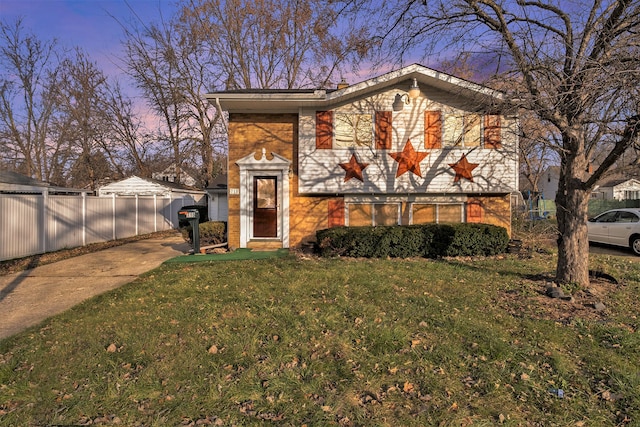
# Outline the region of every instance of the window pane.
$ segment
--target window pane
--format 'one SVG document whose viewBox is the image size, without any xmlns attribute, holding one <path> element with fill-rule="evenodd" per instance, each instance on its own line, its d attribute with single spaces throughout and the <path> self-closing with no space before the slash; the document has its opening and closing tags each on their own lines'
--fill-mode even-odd
<svg viewBox="0 0 640 427">
<path fill-rule="evenodd" d="M 438 223 L 458 223 L 462 221 L 462 205 L 438 205 Z"/>
<path fill-rule="evenodd" d="M 398 225 L 398 204 L 375 204 L 375 225 Z"/>
<path fill-rule="evenodd" d="M 371 146 L 373 139 L 373 123 L 371 114 L 335 114 L 335 147 L 345 148 L 350 147 L 367 146 Z"/>
<path fill-rule="evenodd" d="M 597 218 L 597 222 L 615 222 L 616 217 L 616 213 L 615 211 L 613 212 L 609 212 L 600 216 Z"/>
<path fill-rule="evenodd" d="M 257 184 L 257 208 L 267 208 L 271 209 L 276 207 L 276 198 L 275 183 L 275 179 L 260 179 L 260 178 L 256 180 Z"/>
<path fill-rule="evenodd" d="M 475 147 L 480 145 L 481 137 L 481 119 L 480 115 L 474 114 L 469 115 L 465 116 L 465 128 L 464 143 L 465 147 Z"/>
<path fill-rule="evenodd" d="M 430 204 L 412 204 L 412 224 L 436 223 L 436 205 Z"/>
<path fill-rule="evenodd" d="M 349 204 L 349 226 L 368 226 L 372 225 L 372 216 L 371 205 L 367 204 Z"/>
<path fill-rule="evenodd" d="M 631 222 L 638 222 L 638 217 L 634 214 L 630 212 L 626 212 L 622 211 L 621 213 L 620 211 L 616 222 L 630 223 Z"/>
<path fill-rule="evenodd" d="M 462 115 L 449 114 L 445 114 L 444 127 L 444 145 L 449 147 L 456 146 L 462 146 L 463 132 L 464 123 Z"/>
</svg>

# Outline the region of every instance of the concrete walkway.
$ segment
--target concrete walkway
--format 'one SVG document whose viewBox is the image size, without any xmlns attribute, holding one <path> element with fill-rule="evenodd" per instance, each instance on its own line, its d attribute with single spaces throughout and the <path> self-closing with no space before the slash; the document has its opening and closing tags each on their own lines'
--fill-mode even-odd
<svg viewBox="0 0 640 427">
<path fill-rule="evenodd" d="M 169 237 L 142 240 L 45 265 L 21 272 L 0 277 L 0 339 L 11 336 L 52 316 L 62 312 L 89 298 L 133 281 L 136 277 L 159 266 L 168 259 L 187 253 L 190 247 L 178 233 Z"/>
</svg>

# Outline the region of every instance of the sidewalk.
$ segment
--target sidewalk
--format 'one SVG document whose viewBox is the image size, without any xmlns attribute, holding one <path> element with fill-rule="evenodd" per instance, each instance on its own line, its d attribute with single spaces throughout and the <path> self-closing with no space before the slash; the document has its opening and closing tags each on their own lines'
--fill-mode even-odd
<svg viewBox="0 0 640 427">
<path fill-rule="evenodd" d="M 8 337 L 66 310 L 87 299 L 135 280 L 137 276 L 157 267 L 167 260 L 185 253 L 191 248 L 178 233 L 174 236 L 141 240 L 96 252 L 37 267 L 33 269 L 0 277 L 0 339 Z"/>
</svg>

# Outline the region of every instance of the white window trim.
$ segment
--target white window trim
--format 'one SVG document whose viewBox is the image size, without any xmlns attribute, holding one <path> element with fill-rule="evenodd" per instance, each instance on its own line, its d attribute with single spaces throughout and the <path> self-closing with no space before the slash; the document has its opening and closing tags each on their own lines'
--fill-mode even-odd
<svg viewBox="0 0 640 427">
<path fill-rule="evenodd" d="M 369 112 L 354 112 L 334 111 L 333 128 L 333 133 L 332 148 L 337 150 L 362 149 L 373 149 L 375 142 L 375 117 L 373 113 Z M 370 132 L 370 140 L 369 145 L 346 145 L 342 146 L 337 144 L 337 124 L 339 120 L 337 116 L 369 116 L 371 121 Z"/>
</svg>

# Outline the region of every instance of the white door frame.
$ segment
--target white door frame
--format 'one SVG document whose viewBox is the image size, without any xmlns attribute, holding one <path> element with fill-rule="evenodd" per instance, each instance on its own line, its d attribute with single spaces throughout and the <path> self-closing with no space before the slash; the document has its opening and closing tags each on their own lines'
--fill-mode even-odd
<svg viewBox="0 0 640 427">
<path fill-rule="evenodd" d="M 276 239 L 281 241 L 283 248 L 289 248 L 289 173 L 291 165 L 291 161 L 275 153 L 271 152 L 272 160 L 267 159 L 266 151 L 263 147 L 261 159 L 256 159 L 254 153 L 244 157 L 236 162 L 240 169 L 240 248 L 246 248 L 251 240 L 260 241 L 266 238 L 253 238 L 253 182 L 255 176 L 275 176 L 277 180 L 278 207 L 277 218 L 277 235 Z M 272 240 L 270 237 L 265 240 Z"/>
</svg>

